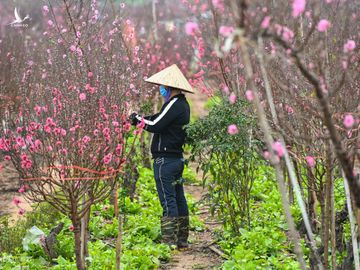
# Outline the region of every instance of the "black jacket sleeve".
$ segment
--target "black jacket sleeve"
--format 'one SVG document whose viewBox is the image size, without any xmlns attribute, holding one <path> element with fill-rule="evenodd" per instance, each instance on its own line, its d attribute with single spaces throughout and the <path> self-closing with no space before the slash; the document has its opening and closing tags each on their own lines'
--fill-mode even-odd
<svg viewBox="0 0 360 270">
<path fill-rule="evenodd" d="M 144 129 L 150 132 L 155 133 L 161 133 L 181 112 L 178 107 L 176 101 L 179 99 L 175 98 L 171 100 L 170 99 L 169 103 L 165 104 L 161 111 L 158 113 L 154 115 L 146 117 L 144 117 L 145 126 Z M 138 121 L 142 121 L 142 116 L 138 115 L 136 117 Z"/>
<path fill-rule="evenodd" d="M 152 121 L 161 113 L 155 113 L 157 114 L 146 116 L 143 117 L 145 118 L 143 119 Z"/>
</svg>

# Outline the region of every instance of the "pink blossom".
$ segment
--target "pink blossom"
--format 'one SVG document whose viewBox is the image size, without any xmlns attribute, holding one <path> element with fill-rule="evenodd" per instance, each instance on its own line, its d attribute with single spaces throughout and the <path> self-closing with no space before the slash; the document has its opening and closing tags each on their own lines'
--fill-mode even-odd
<svg viewBox="0 0 360 270">
<path fill-rule="evenodd" d="M 32 161 L 27 159 L 28 160 L 22 160 L 21 165 L 22 168 L 26 169 L 30 169 L 32 166 Z"/>
<path fill-rule="evenodd" d="M 320 20 L 317 26 L 317 30 L 320 32 L 324 32 L 328 30 L 330 28 L 331 24 L 328 20 L 324 19 L 323 19 L 321 20 Z"/>
<path fill-rule="evenodd" d="M 354 117 L 350 114 L 349 114 L 345 115 L 345 116 L 343 120 L 343 123 L 344 127 L 348 129 L 352 128 L 355 123 Z"/>
<path fill-rule="evenodd" d="M 53 131 L 55 131 L 53 132 L 59 135 L 61 133 L 61 129 L 59 127 L 56 127 L 56 129 L 55 127 Z"/>
<path fill-rule="evenodd" d="M 7 140 L 6 140 L 2 138 L 0 138 L 0 150 L 4 150 L 8 151 L 9 149 L 7 145 L 8 145 L 8 144 Z"/>
<path fill-rule="evenodd" d="M 248 101 L 252 101 L 254 99 L 254 95 L 252 91 L 251 90 L 247 90 L 245 93 L 245 96 Z"/>
<path fill-rule="evenodd" d="M 239 132 L 237 126 L 234 124 L 232 124 L 228 126 L 228 130 L 227 130 L 230 135 L 234 135 L 238 133 Z"/>
<path fill-rule="evenodd" d="M 220 26 L 219 30 L 219 34 L 225 37 L 227 37 L 231 35 L 231 34 L 234 30 L 234 28 L 230 26 L 226 26 L 222 25 L 224 26 Z"/>
<path fill-rule="evenodd" d="M 24 161 L 28 160 L 28 158 L 27 154 L 23 153 L 25 154 L 21 154 L 20 156 L 22 161 Z"/>
<path fill-rule="evenodd" d="M 41 111 L 41 107 L 37 105 L 34 107 L 34 109 L 35 111 L 38 116 L 40 115 Z"/>
<path fill-rule="evenodd" d="M 224 85 L 222 89 L 225 94 L 229 94 L 229 90 L 228 86 Z"/>
<path fill-rule="evenodd" d="M 68 153 L 68 150 L 65 148 L 63 148 L 59 150 L 59 153 L 64 155 L 65 157 Z"/>
<path fill-rule="evenodd" d="M 88 72 L 88 78 L 92 78 L 93 76 L 93 72 L 89 71 L 91 72 Z"/>
<path fill-rule="evenodd" d="M 111 162 L 112 158 L 112 154 L 110 153 L 106 155 L 103 159 L 104 164 L 109 164 Z"/>
<path fill-rule="evenodd" d="M 56 126 L 56 125 L 53 119 L 49 117 L 46 119 L 46 124 L 50 126 Z"/>
<path fill-rule="evenodd" d="M 23 215 L 25 214 L 25 209 L 19 208 L 21 209 L 19 209 L 17 214 L 22 216 Z"/>
<path fill-rule="evenodd" d="M 296 18 L 297 17 L 304 12 L 306 4 L 306 1 L 304 0 L 293 0 L 292 9 L 292 16 Z"/>
<path fill-rule="evenodd" d="M 316 161 L 315 161 L 314 157 L 310 156 L 306 156 L 305 158 L 307 163 L 309 167 L 314 167 L 316 165 Z"/>
<path fill-rule="evenodd" d="M 120 144 L 118 144 L 115 150 L 116 155 L 120 156 L 122 153 L 122 145 Z"/>
<path fill-rule="evenodd" d="M 123 8 L 125 8 L 125 3 L 120 3 L 120 7 Z"/>
<path fill-rule="evenodd" d="M 49 125 L 45 125 L 44 127 L 44 131 L 47 133 L 51 133 L 52 131 L 51 127 Z"/>
<path fill-rule="evenodd" d="M 102 132 L 105 136 L 110 134 L 110 130 L 107 126 L 106 128 L 104 128 Z"/>
<path fill-rule="evenodd" d="M 212 2 L 213 6 L 221 11 L 224 11 L 224 5 L 223 0 L 212 0 Z"/>
<path fill-rule="evenodd" d="M 138 129 L 143 129 L 145 127 L 145 123 L 143 118 L 136 126 Z"/>
<path fill-rule="evenodd" d="M 261 28 L 266 29 L 268 28 L 270 24 L 271 18 L 270 16 L 265 16 L 262 22 L 261 23 Z"/>
<path fill-rule="evenodd" d="M 38 139 L 36 139 L 34 143 L 35 147 L 38 148 L 42 145 L 42 142 Z"/>
<path fill-rule="evenodd" d="M 72 224 L 68 227 L 69 231 L 74 231 L 75 228 Z"/>
<path fill-rule="evenodd" d="M 86 135 L 82 138 L 82 142 L 85 144 L 89 143 L 91 140 L 92 139 L 88 136 Z"/>
<path fill-rule="evenodd" d="M 73 52 L 77 51 L 76 50 L 76 46 L 75 45 L 71 45 L 70 47 L 70 51 Z"/>
<path fill-rule="evenodd" d="M 356 48 L 356 44 L 354 40 L 346 40 L 348 41 L 344 44 L 344 48 L 343 49 L 345 53 L 348 53 L 352 51 Z"/>
<path fill-rule="evenodd" d="M 94 136 L 98 136 L 99 134 L 99 130 L 95 129 L 93 132 Z"/>
<path fill-rule="evenodd" d="M 285 152 L 283 145 L 282 146 L 281 142 L 277 141 L 273 143 L 272 146 L 273 150 L 276 151 L 277 155 L 280 157 L 284 156 Z"/>
<path fill-rule="evenodd" d="M 28 187 L 29 186 L 23 185 L 19 188 L 18 192 L 20 193 L 24 193 Z"/>
<path fill-rule="evenodd" d="M 86 99 L 86 94 L 84 93 L 80 93 L 79 97 L 81 101 L 87 100 Z"/>
<path fill-rule="evenodd" d="M 185 31 L 187 35 L 195 35 L 195 34 L 199 29 L 198 24 L 194 22 L 187 22 L 185 26 Z"/>
<path fill-rule="evenodd" d="M 270 158 L 270 154 L 269 151 L 264 151 L 263 153 L 263 157 L 267 160 L 271 159 Z"/>
<path fill-rule="evenodd" d="M 229 97 L 229 100 L 230 104 L 234 104 L 236 102 L 237 96 L 233 93 L 231 93 Z"/>
<path fill-rule="evenodd" d="M 46 15 L 49 11 L 49 9 L 47 5 L 44 5 L 42 8 L 43 13 Z"/>
<path fill-rule="evenodd" d="M 125 131 L 125 132 L 129 132 L 131 128 L 131 124 L 128 122 L 126 122 L 123 126 L 123 127 Z"/>
<path fill-rule="evenodd" d="M 294 37 L 294 34 L 292 30 L 286 27 L 283 27 L 282 32 L 282 36 L 285 41 L 290 42 L 291 42 Z"/>
<path fill-rule="evenodd" d="M 345 60 L 343 60 L 341 64 L 343 69 L 344 69 L 344 70 L 348 68 L 348 62 Z"/>
<path fill-rule="evenodd" d="M 291 106 L 287 105 L 285 105 L 285 110 L 286 110 L 288 114 L 293 114 L 294 112 L 293 108 Z"/>
<path fill-rule="evenodd" d="M 12 203 L 16 205 L 17 206 L 19 206 L 20 203 L 22 203 L 21 199 L 16 197 L 14 197 L 12 201 Z"/>
<path fill-rule="evenodd" d="M 19 137 L 16 138 L 16 142 L 20 147 L 24 147 L 25 146 L 25 142 L 23 138 Z"/>
<path fill-rule="evenodd" d="M 25 191 L 25 189 L 23 188 L 19 188 L 18 192 L 20 193 L 24 193 Z"/>
<path fill-rule="evenodd" d="M 66 136 L 67 133 L 65 129 L 60 129 L 60 135 L 62 136 Z"/>
<path fill-rule="evenodd" d="M 48 26 L 51 27 L 54 25 L 53 21 L 52 20 L 48 20 L 47 23 Z"/>
<path fill-rule="evenodd" d="M 91 90 L 92 87 L 91 86 L 88 82 L 85 86 L 86 91 L 87 90 Z"/>
</svg>

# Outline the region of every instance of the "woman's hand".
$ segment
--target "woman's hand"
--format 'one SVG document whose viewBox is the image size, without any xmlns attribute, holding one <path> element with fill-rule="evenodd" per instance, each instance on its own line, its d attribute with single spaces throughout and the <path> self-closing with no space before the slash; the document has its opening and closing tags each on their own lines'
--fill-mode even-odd
<svg viewBox="0 0 360 270">
<path fill-rule="evenodd" d="M 134 112 L 129 116 L 129 122 L 132 123 L 130 124 L 134 126 L 135 125 L 139 122 L 137 118 L 136 117 L 138 114 Z"/>
</svg>

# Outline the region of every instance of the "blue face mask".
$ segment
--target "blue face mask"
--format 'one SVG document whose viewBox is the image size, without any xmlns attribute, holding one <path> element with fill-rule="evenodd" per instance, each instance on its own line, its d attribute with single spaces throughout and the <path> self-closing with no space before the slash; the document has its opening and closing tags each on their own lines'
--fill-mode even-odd
<svg viewBox="0 0 360 270">
<path fill-rule="evenodd" d="M 171 94 L 171 89 L 169 88 L 164 87 L 166 86 L 160 85 L 160 91 L 161 97 L 162 95 L 165 99 L 165 103 L 166 102 L 168 101 Z"/>
<path fill-rule="evenodd" d="M 160 86 L 160 93 L 163 97 L 167 97 L 166 96 L 168 92 L 165 86 L 161 85 Z"/>
</svg>

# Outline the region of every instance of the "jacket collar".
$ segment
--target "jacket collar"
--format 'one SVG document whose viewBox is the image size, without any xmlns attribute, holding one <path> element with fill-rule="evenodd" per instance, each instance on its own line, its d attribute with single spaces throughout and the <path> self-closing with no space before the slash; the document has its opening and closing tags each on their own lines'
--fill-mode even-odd
<svg viewBox="0 0 360 270">
<path fill-rule="evenodd" d="M 178 93 L 180 94 L 175 95 L 169 99 L 169 101 L 175 98 L 184 98 L 185 97 L 183 93 Z"/>
</svg>

